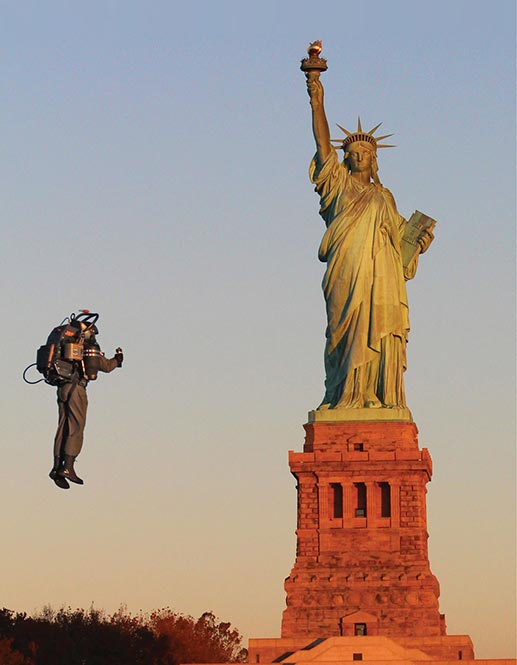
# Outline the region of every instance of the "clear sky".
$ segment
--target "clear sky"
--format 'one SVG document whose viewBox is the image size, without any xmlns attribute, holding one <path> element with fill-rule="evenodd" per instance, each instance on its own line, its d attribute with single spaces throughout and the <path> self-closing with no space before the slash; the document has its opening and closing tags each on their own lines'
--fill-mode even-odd
<svg viewBox="0 0 517 665">
<path fill-rule="evenodd" d="M 406 385 L 409 405 L 435 466 L 428 496 L 431 568 L 441 581 L 441 608 L 451 634 L 471 634 L 478 658 L 515 656 L 515 9 L 513 0 L 369 1 L 166 1 L 14 2 L 1 2 L 0 117 L 3 128 L 1 170 L 2 380 L 0 606 L 31 612 L 46 604 L 146 611 L 165 606 L 197 616 L 209 608 L 250 637 L 279 637 L 284 583 L 295 557 L 296 491 L 287 463 L 287 450 L 302 450 L 305 417 L 322 399 L 325 315 L 317 250 L 324 226 L 307 172 L 313 149 L 308 99 L 299 63 L 310 41 L 322 38 L 330 70 L 323 75 L 329 121 L 354 128 L 359 114 L 367 129 L 381 121 L 398 148 L 379 152 L 380 175 L 406 217 L 417 208 L 437 219 L 436 238 L 408 289 L 412 327 Z M 85 445 L 76 467 L 87 483 L 63 493 L 48 478 L 56 419 L 55 391 L 44 384 L 29 387 L 20 377 L 51 329 L 73 311 L 86 307 L 101 313 L 99 341 L 109 356 L 119 344 L 127 354 L 123 368 L 89 386 L 90 407 Z"/>
</svg>

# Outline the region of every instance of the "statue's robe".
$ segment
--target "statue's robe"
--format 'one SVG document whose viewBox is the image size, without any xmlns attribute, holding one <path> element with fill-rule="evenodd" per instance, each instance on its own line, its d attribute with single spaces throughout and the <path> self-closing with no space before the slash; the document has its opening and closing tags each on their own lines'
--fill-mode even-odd
<svg viewBox="0 0 517 665">
<path fill-rule="evenodd" d="M 351 176 L 333 148 L 324 163 L 319 163 L 317 156 L 311 161 L 310 176 L 320 197 L 320 213 L 327 226 L 319 251 L 320 260 L 327 263 L 323 284 L 328 320 L 325 355 L 326 391 L 322 407 L 369 407 L 390 406 L 405 407 L 403 375 L 406 365 L 406 344 L 409 327 L 408 307 L 405 280 L 414 276 L 416 264 L 404 271 L 401 258 L 400 241 L 406 222 L 399 214 L 392 194 L 381 185 L 370 183 L 364 186 Z"/>
</svg>

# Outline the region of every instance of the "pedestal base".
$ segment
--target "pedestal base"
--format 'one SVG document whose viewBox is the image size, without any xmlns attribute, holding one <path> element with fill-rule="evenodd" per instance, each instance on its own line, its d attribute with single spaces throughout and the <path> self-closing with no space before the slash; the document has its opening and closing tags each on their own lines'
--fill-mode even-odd
<svg viewBox="0 0 517 665">
<path fill-rule="evenodd" d="M 250 639 L 248 662 L 264 665 L 275 662 L 287 665 L 295 665 L 299 663 L 314 663 L 320 665 L 335 665 L 360 660 L 373 663 L 388 663 L 392 665 L 408 665 L 425 661 L 443 665 L 456 664 L 460 661 L 501 664 L 507 661 L 493 660 L 474 661 L 473 645 L 469 636 L 457 636 L 388 638 L 383 636 L 364 636 L 319 638 L 308 644 L 293 639 Z"/>
</svg>

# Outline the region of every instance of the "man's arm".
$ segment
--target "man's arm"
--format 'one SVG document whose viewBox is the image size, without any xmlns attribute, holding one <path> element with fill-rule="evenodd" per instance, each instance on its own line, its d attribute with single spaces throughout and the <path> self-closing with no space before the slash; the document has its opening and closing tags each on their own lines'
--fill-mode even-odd
<svg viewBox="0 0 517 665">
<path fill-rule="evenodd" d="M 122 366 L 123 358 L 123 354 L 122 349 L 118 348 L 117 347 L 116 352 L 114 357 L 108 360 L 104 355 L 100 357 L 99 370 L 105 373 L 108 373 L 112 371 L 116 368 Z"/>
<path fill-rule="evenodd" d="M 324 163 L 331 151 L 330 132 L 324 108 L 324 90 L 318 75 L 310 74 L 307 77 L 307 85 L 312 111 L 312 125 L 316 146 L 318 156 L 320 163 Z"/>
</svg>

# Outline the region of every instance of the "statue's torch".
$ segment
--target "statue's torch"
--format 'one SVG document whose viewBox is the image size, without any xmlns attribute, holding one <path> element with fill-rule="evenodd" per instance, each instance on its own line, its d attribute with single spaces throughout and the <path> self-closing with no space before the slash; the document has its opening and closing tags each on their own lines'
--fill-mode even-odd
<svg viewBox="0 0 517 665">
<path fill-rule="evenodd" d="M 305 74 L 308 80 L 319 78 L 320 73 L 327 70 L 327 63 L 326 59 L 319 57 L 322 50 L 322 43 L 320 39 L 310 44 L 307 50 L 309 57 L 302 59 L 300 68 Z"/>
</svg>

